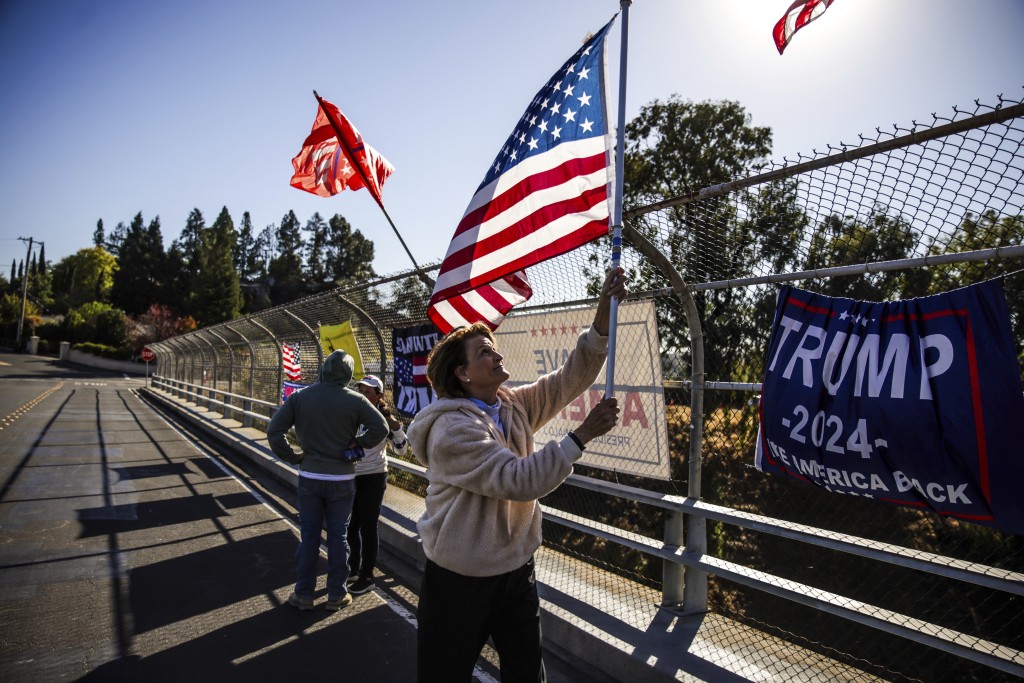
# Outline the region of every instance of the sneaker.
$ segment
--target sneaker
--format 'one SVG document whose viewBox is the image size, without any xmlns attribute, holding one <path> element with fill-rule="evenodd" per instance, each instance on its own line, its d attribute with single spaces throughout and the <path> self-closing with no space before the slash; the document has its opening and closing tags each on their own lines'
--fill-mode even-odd
<svg viewBox="0 0 1024 683">
<path fill-rule="evenodd" d="M 355 583 L 360 579 L 357 572 L 351 571 L 346 581 L 346 586 L 349 586 Z"/>
<path fill-rule="evenodd" d="M 375 584 L 373 578 L 365 578 L 359 577 L 349 588 L 349 592 L 354 595 L 361 595 L 371 590 Z"/>
<path fill-rule="evenodd" d="M 303 611 L 312 610 L 314 607 L 313 599 L 303 598 L 292 592 L 288 599 L 288 603 L 292 606 Z"/>
<path fill-rule="evenodd" d="M 329 598 L 325 606 L 328 611 L 337 611 L 349 605 L 352 601 L 352 594 L 347 593 L 339 599 Z"/>
</svg>

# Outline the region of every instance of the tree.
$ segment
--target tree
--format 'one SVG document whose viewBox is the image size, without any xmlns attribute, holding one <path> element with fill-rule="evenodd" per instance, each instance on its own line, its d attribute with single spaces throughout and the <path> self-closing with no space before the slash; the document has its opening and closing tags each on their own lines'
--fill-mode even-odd
<svg viewBox="0 0 1024 683">
<path fill-rule="evenodd" d="M 277 225 L 272 223 L 264 228 L 259 234 L 256 239 L 256 245 L 258 273 L 258 277 L 265 277 L 268 273 L 268 268 L 270 263 L 276 255 L 277 251 Z"/>
<path fill-rule="evenodd" d="M 271 290 L 271 299 L 274 304 L 279 304 L 294 300 L 301 294 L 304 288 L 302 261 L 302 240 L 299 222 L 293 211 L 289 211 L 281 220 L 276 233 L 277 253 L 269 263 L 268 272 Z"/>
<path fill-rule="evenodd" d="M 93 240 L 94 246 L 101 247 L 105 244 L 105 235 L 103 223 L 102 219 L 97 220 L 97 227 L 93 234 Z"/>
<path fill-rule="evenodd" d="M 328 278 L 339 284 L 364 281 L 375 276 L 372 264 L 375 251 L 374 243 L 363 236 L 359 230 L 353 230 L 347 220 L 339 214 L 335 214 L 329 221 L 329 238 L 326 247 L 326 266 Z"/>
<path fill-rule="evenodd" d="M 222 210 L 202 241 L 203 247 L 198 254 L 199 262 L 196 276 L 191 310 L 193 316 L 199 324 L 205 326 L 234 319 L 240 312 L 242 302 L 238 275 L 234 267 L 232 253 L 237 237 L 232 220 L 225 206 Z"/>
<path fill-rule="evenodd" d="M 328 236 L 328 225 L 317 211 L 307 222 L 305 229 L 308 235 L 305 245 L 306 278 L 314 285 L 323 283 L 326 279 L 327 271 L 325 265 L 325 252 Z"/>
<path fill-rule="evenodd" d="M 942 292 L 1013 273 L 1014 277 L 1006 277 L 1003 282 L 1010 313 L 1013 335 L 1018 345 L 1018 355 L 1024 365 L 1024 277 L 1018 273 L 1021 264 L 1015 259 L 993 259 L 993 260 L 941 265 L 931 268 L 932 278 L 928 288 L 930 293 Z M 979 214 L 967 213 L 947 245 L 934 244 L 931 249 L 932 253 L 958 253 L 1002 247 L 1021 246 L 1024 242 L 1024 215 L 1002 215 L 992 210 L 987 210 Z"/>
<path fill-rule="evenodd" d="M 763 166 L 771 149 L 771 130 L 753 125 L 743 106 L 733 101 L 691 103 L 674 95 L 666 101 L 656 100 L 644 106 L 626 129 L 624 203 L 631 208 L 687 194 L 746 175 Z M 688 282 L 707 282 L 748 272 L 760 263 L 782 264 L 791 262 L 794 236 L 799 236 L 806 221 L 796 202 L 795 185 L 782 183 L 768 186 L 746 196 L 746 219 L 740 220 L 734 198 L 723 197 L 684 204 L 633 220 L 629 223 L 662 250 Z M 760 306 L 750 293 L 740 290 L 695 292 L 694 298 L 705 339 L 705 367 L 709 380 L 734 373 L 741 349 L 751 341 L 749 314 Z M 678 306 L 658 306 L 659 329 L 665 358 L 689 357 L 689 330 Z M 598 248 L 590 258 L 589 289 L 596 294 L 603 279 L 602 255 L 609 251 Z M 630 274 L 633 288 L 639 291 L 666 286 L 663 278 L 643 270 Z"/>
<path fill-rule="evenodd" d="M 174 309 L 180 312 L 189 310 L 193 282 L 193 278 L 187 271 L 185 254 L 176 240 L 167 251 L 165 255 L 163 281 L 165 294 L 164 299 Z"/>
<path fill-rule="evenodd" d="M 113 232 L 107 238 L 105 245 L 106 251 L 116 257 L 119 256 L 121 246 L 126 236 L 128 229 L 123 222 L 118 222 Z"/>
<path fill-rule="evenodd" d="M 20 293 L 12 292 L 0 297 L 0 322 L 8 327 L 10 339 L 16 337 L 18 324 L 21 319 L 22 307 L 22 298 Z M 40 308 L 30 300 L 25 302 L 24 330 L 29 334 L 33 334 L 35 329 L 42 321 Z"/>
<path fill-rule="evenodd" d="M 921 235 L 901 216 L 889 216 L 887 207 L 877 205 L 864 220 L 854 216 L 830 215 L 820 223 L 811 238 L 805 268 L 809 270 L 821 268 L 904 259 L 911 256 Z M 870 301 L 881 301 L 908 298 L 924 294 L 930 277 L 926 270 L 917 269 L 910 271 L 896 271 L 878 272 L 855 277 L 836 277 L 825 279 L 817 290 L 828 295 Z"/>
<path fill-rule="evenodd" d="M 138 355 L 145 346 L 179 335 L 184 334 L 196 329 L 196 322 L 190 317 L 180 317 L 168 306 L 161 304 L 152 304 L 146 312 L 128 321 L 128 329 L 129 347 L 132 355 Z"/>
<path fill-rule="evenodd" d="M 186 223 L 177 241 L 183 255 L 186 265 L 190 272 L 194 274 L 200 261 L 200 253 L 204 246 L 204 238 L 206 230 L 204 217 L 198 208 L 194 208 L 186 219 Z"/>
<path fill-rule="evenodd" d="M 52 279 L 55 301 L 55 310 L 62 313 L 91 301 L 108 302 L 113 284 L 114 274 L 118 267 L 117 259 L 101 247 L 92 247 L 81 250 L 63 259 L 52 268 Z"/>
<path fill-rule="evenodd" d="M 143 217 L 140 211 L 133 220 L 123 243 L 118 261 L 119 268 L 114 277 L 114 283 L 111 295 L 112 302 L 130 315 L 136 315 L 146 310 L 151 303 L 158 302 L 163 299 L 167 289 L 165 279 L 166 261 L 159 217 L 155 217 L 147 228 L 143 228 Z"/>
<path fill-rule="evenodd" d="M 243 213 L 233 254 L 235 268 L 241 281 L 247 282 L 257 278 L 261 273 L 260 256 L 258 250 L 257 238 L 254 233 L 249 211 Z"/>
<path fill-rule="evenodd" d="M 52 292 L 52 280 L 51 273 L 47 266 L 45 254 L 45 244 L 40 243 L 40 249 L 38 258 L 33 254 L 30 270 L 30 276 L 28 283 L 27 295 L 32 300 L 44 311 L 48 311 L 54 304 Z"/>
</svg>

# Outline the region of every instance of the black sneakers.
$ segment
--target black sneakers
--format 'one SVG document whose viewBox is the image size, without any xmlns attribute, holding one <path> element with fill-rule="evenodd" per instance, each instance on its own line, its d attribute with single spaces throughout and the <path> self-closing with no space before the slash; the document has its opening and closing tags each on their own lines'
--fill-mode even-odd
<svg viewBox="0 0 1024 683">
<path fill-rule="evenodd" d="M 361 577 L 348 586 L 349 592 L 353 595 L 360 595 L 372 590 L 375 584 L 374 580 L 371 578 L 365 578 Z"/>
</svg>

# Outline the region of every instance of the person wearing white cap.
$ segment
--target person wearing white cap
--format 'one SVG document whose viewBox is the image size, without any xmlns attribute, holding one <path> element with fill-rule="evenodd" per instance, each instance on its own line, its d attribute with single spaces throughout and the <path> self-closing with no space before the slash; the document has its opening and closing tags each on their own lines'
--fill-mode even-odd
<svg viewBox="0 0 1024 683">
<path fill-rule="evenodd" d="M 365 375 L 354 387 L 384 416 L 390 430 L 386 438 L 375 446 L 365 449 L 364 458 L 356 462 L 356 494 L 348 530 L 350 578 L 349 593 L 360 595 L 372 589 L 374 585 L 373 575 L 378 549 L 378 521 L 387 481 L 387 451 L 388 443 L 398 456 L 407 452 L 408 444 L 402 423 L 394 418 L 383 399 L 384 385 L 380 378 L 374 375 Z"/>
</svg>

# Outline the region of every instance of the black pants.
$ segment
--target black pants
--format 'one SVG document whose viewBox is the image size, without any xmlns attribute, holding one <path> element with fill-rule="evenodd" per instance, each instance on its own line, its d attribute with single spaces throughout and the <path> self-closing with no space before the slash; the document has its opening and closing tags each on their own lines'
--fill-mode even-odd
<svg viewBox="0 0 1024 683">
<path fill-rule="evenodd" d="M 445 569 L 429 560 L 426 565 L 418 606 L 417 665 L 419 683 L 458 683 L 471 681 L 474 666 L 489 636 L 500 658 L 501 683 L 544 683 L 546 678 L 541 652 L 540 606 L 535 582 L 534 563 L 532 558 L 527 564 L 511 572 L 491 577 L 469 577 Z"/>
<path fill-rule="evenodd" d="M 355 477 L 356 491 L 352 513 L 348 528 L 349 559 L 350 575 L 372 579 L 377 557 L 379 544 L 378 533 L 378 521 L 383 498 L 387 483 L 387 472 L 362 475 Z"/>
</svg>

